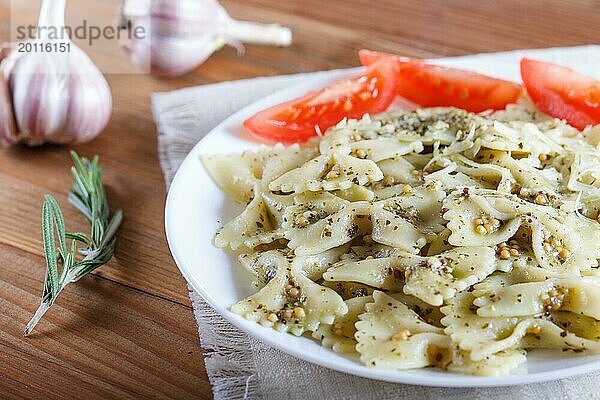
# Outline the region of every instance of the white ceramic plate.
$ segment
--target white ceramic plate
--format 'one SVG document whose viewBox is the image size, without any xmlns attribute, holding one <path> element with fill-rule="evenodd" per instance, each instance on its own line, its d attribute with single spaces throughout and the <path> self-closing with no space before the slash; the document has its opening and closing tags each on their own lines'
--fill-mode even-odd
<svg viewBox="0 0 600 400">
<path fill-rule="evenodd" d="M 559 379 L 600 369 L 600 356 L 578 355 L 571 353 L 545 351 L 529 352 L 526 368 L 510 376 L 495 378 L 459 375 L 433 369 L 423 369 L 408 371 L 394 371 L 380 370 L 366 367 L 356 358 L 340 355 L 310 339 L 277 332 L 246 320 L 229 311 L 231 305 L 256 291 L 250 283 L 251 277 L 239 264 L 236 258 L 213 246 L 213 238 L 217 229 L 242 211 L 240 206 L 227 199 L 205 171 L 200 160 L 201 154 L 224 153 L 234 153 L 257 148 L 262 145 L 251 139 L 244 131 L 242 125 L 243 120 L 262 109 L 304 94 L 309 90 L 319 88 L 350 73 L 346 71 L 309 80 L 300 86 L 290 88 L 267 97 L 234 114 L 217 127 L 195 146 L 178 171 L 172 183 L 167 200 L 165 218 L 167 237 L 172 254 L 183 275 L 194 289 L 219 313 L 237 327 L 264 342 L 296 357 L 336 370 L 356 375 L 385 381 L 432 386 L 465 387 L 504 386 Z"/>
</svg>

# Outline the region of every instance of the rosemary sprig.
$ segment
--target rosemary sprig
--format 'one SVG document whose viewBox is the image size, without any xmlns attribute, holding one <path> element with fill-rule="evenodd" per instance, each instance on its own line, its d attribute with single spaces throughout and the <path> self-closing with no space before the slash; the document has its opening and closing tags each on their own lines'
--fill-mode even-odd
<svg viewBox="0 0 600 400">
<path fill-rule="evenodd" d="M 74 152 L 70 152 L 75 166 L 71 168 L 74 179 L 73 189 L 68 195 L 69 202 L 85 216 L 91 226 L 90 235 L 66 231 L 62 212 L 56 200 L 50 195 L 46 195 L 42 210 L 42 228 L 45 258 L 47 267 L 44 288 L 40 306 L 25 328 L 24 335 L 29 335 L 38 322 L 55 301 L 59 294 L 68 284 L 76 281 L 108 262 L 113 255 L 116 241 L 116 233 L 122 221 L 123 215 L 121 210 L 117 210 L 111 218 L 97 155 L 92 161 L 80 157 Z M 71 241 L 69 247 L 67 241 Z"/>
</svg>

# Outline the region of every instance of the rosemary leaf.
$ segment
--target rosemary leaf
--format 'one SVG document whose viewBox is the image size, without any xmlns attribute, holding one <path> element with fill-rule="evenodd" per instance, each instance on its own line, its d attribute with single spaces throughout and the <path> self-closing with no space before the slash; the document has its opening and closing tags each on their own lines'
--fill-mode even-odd
<svg viewBox="0 0 600 400">
<path fill-rule="evenodd" d="M 44 248 L 44 252 L 47 266 L 45 282 L 44 298 L 50 297 L 49 301 L 51 305 L 54 298 L 53 293 L 59 292 L 58 261 L 58 256 L 56 252 L 54 232 L 54 219 L 52 211 L 50 210 L 51 205 L 47 199 L 44 203 L 42 211 L 42 225 Z"/>
<path fill-rule="evenodd" d="M 63 258 L 65 258 L 67 254 L 66 239 L 65 227 L 64 218 L 57 202 L 51 195 L 46 195 L 45 199 L 48 204 L 53 216 L 56 226 L 56 230 L 58 234 L 59 248 L 60 253 Z"/>
<path fill-rule="evenodd" d="M 74 152 L 70 152 L 74 165 L 71 170 L 73 175 L 73 188 L 68 197 L 69 202 L 82 213 L 91 226 L 89 235 L 81 232 L 66 232 L 63 214 L 56 200 L 50 195 L 46 195 L 42 210 L 42 231 L 46 264 L 45 283 L 40 306 L 26 327 L 23 334 L 28 335 L 57 298 L 59 293 L 69 284 L 77 281 L 108 262 L 113 257 L 116 241 L 116 235 L 123 218 L 122 210 L 117 210 L 110 218 L 110 211 L 102 179 L 102 175 L 98 157 L 94 157 L 92 161 L 80 157 Z M 67 240 L 71 241 L 69 250 Z"/>
</svg>

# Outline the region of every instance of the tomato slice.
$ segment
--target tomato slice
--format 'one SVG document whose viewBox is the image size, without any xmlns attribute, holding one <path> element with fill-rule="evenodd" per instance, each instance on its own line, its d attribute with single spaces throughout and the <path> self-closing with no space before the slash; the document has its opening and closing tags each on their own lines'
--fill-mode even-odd
<svg viewBox="0 0 600 400">
<path fill-rule="evenodd" d="M 407 57 L 404 57 L 382 52 L 373 51 L 366 49 L 360 49 L 359 52 L 359 59 L 362 65 L 370 65 L 376 61 L 380 60 L 384 58 L 394 58 L 400 61 L 401 63 L 406 62 L 419 62 L 419 60 L 412 59 Z"/>
<path fill-rule="evenodd" d="M 322 132 L 336 124 L 345 117 L 350 118 L 360 118 L 367 113 L 377 113 L 386 110 L 395 98 L 394 90 L 396 85 L 397 73 L 397 65 L 395 61 L 390 59 L 384 59 L 374 63 L 367 68 L 365 72 L 356 78 L 340 81 L 318 91 L 309 93 L 302 97 L 271 107 L 256 114 L 245 121 L 244 125 L 250 133 L 266 141 L 288 143 L 303 142 L 317 135 L 316 126 Z"/>
<path fill-rule="evenodd" d="M 453 68 L 443 67 L 384 53 L 380 53 L 367 50 L 360 50 L 359 55 L 362 65 L 367 65 L 384 58 L 395 58 L 399 64 L 399 74 L 397 94 L 410 100 L 422 106 L 453 106 L 473 112 L 481 112 L 487 110 L 505 109 L 506 105 L 517 101 L 522 94 L 522 87 L 515 83 L 490 77 L 477 73 Z"/>
<path fill-rule="evenodd" d="M 546 62 L 523 58 L 521 62 L 521 75 L 529 96 L 540 110 L 556 118 L 564 119 L 571 125 L 582 131 L 586 126 L 600 124 L 600 81 L 578 73 L 569 68 Z"/>
</svg>

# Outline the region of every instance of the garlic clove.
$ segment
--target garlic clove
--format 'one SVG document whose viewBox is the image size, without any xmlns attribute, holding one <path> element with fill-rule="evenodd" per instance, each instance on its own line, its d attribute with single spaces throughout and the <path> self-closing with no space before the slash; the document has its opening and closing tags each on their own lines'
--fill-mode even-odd
<svg viewBox="0 0 600 400">
<path fill-rule="evenodd" d="M 73 46 L 70 53 L 41 53 L 26 57 L 20 57 L 15 61 L 7 64 L 10 77 L 10 87 L 12 94 L 12 102 L 19 133 L 19 141 L 33 146 L 48 142 L 59 144 L 84 143 L 91 140 L 106 127 L 112 111 L 112 98 L 108 84 L 101 73 L 86 54 L 80 48 Z"/>
<path fill-rule="evenodd" d="M 19 141 L 32 145 L 37 145 L 47 141 L 52 141 L 60 132 L 68 115 L 66 106 L 68 102 L 67 90 L 68 82 L 62 55 L 51 55 L 44 53 L 40 53 L 33 56 L 18 56 L 9 69 L 10 78 L 9 82 L 12 94 L 14 112 L 17 125 L 19 129 Z"/>
<path fill-rule="evenodd" d="M 72 50 L 79 53 L 80 60 L 76 71 L 71 71 L 68 108 L 70 115 L 65 124 L 60 138 L 54 143 L 86 143 L 95 138 L 107 125 L 110 119 L 113 105 L 111 91 L 108 83 L 89 57 L 79 47 Z"/>
<path fill-rule="evenodd" d="M 197 0 L 193 1 L 179 0 L 175 1 L 171 0 L 152 0 L 150 5 L 146 27 L 151 28 L 152 35 L 156 36 L 160 36 L 196 38 L 202 35 L 214 35 L 225 19 L 228 15 L 224 8 L 215 0 Z"/>
<path fill-rule="evenodd" d="M 68 39 L 52 39 L 46 34 L 31 42 L 41 47 L 48 43 L 69 45 L 69 52 L 40 52 L 22 53 L 14 51 L 0 62 L 2 77 L 0 84 L 0 144 L 6 146 L 19 142 L 31 145 L 39 145 L 46 142 L 61 144 L 82 143 L 89 141 L 99 134 L 106 126 L 112 112 L 112 98 L 109 85 L 101 72 L 83 50 L 78 47 Z M 59 28 L 64 26 L 65 0 L 43 0 L 38 26 Z"/>
<path fill-rule="evenodd" d="M 169 77 L 180 76 L 193 70 L 201 64 L 215 51 L 224 46 L 226 42 L 223 38 L 208 36 L 201 36 L 196 39 L 155 36 L 152 40 L 140 39 L 133 39 L 128 43 L 126 48 L 133 64 L 139 69 L 149 71 L 153 74 Z"/>
<path fill-rule="evenodd" d="M 221 47 L 228 44 L 240 49 L 242 42 L 286 46 L 291 43 L 292 35 L 289 29 L 276 24 L 264 24 L 234 20 L 216 0 L 125 0 L 121 10 L 121 25 L 126 26 L 131 23 L 132 29 L 143 28 L 144 37 L 133 36 L 122 45 L 128 53 L 134 65 L 143 70 L 169 77 L 179 76 L 196 68 Z"/>
<path fill-rule="evenodd" d="M 10 90 L 8 83 L 4 77 L 3 67 L 0 63 L 0 146 L 5 147 L 15 144 L 18 140 L 15 119 Z"/>
</svg>

